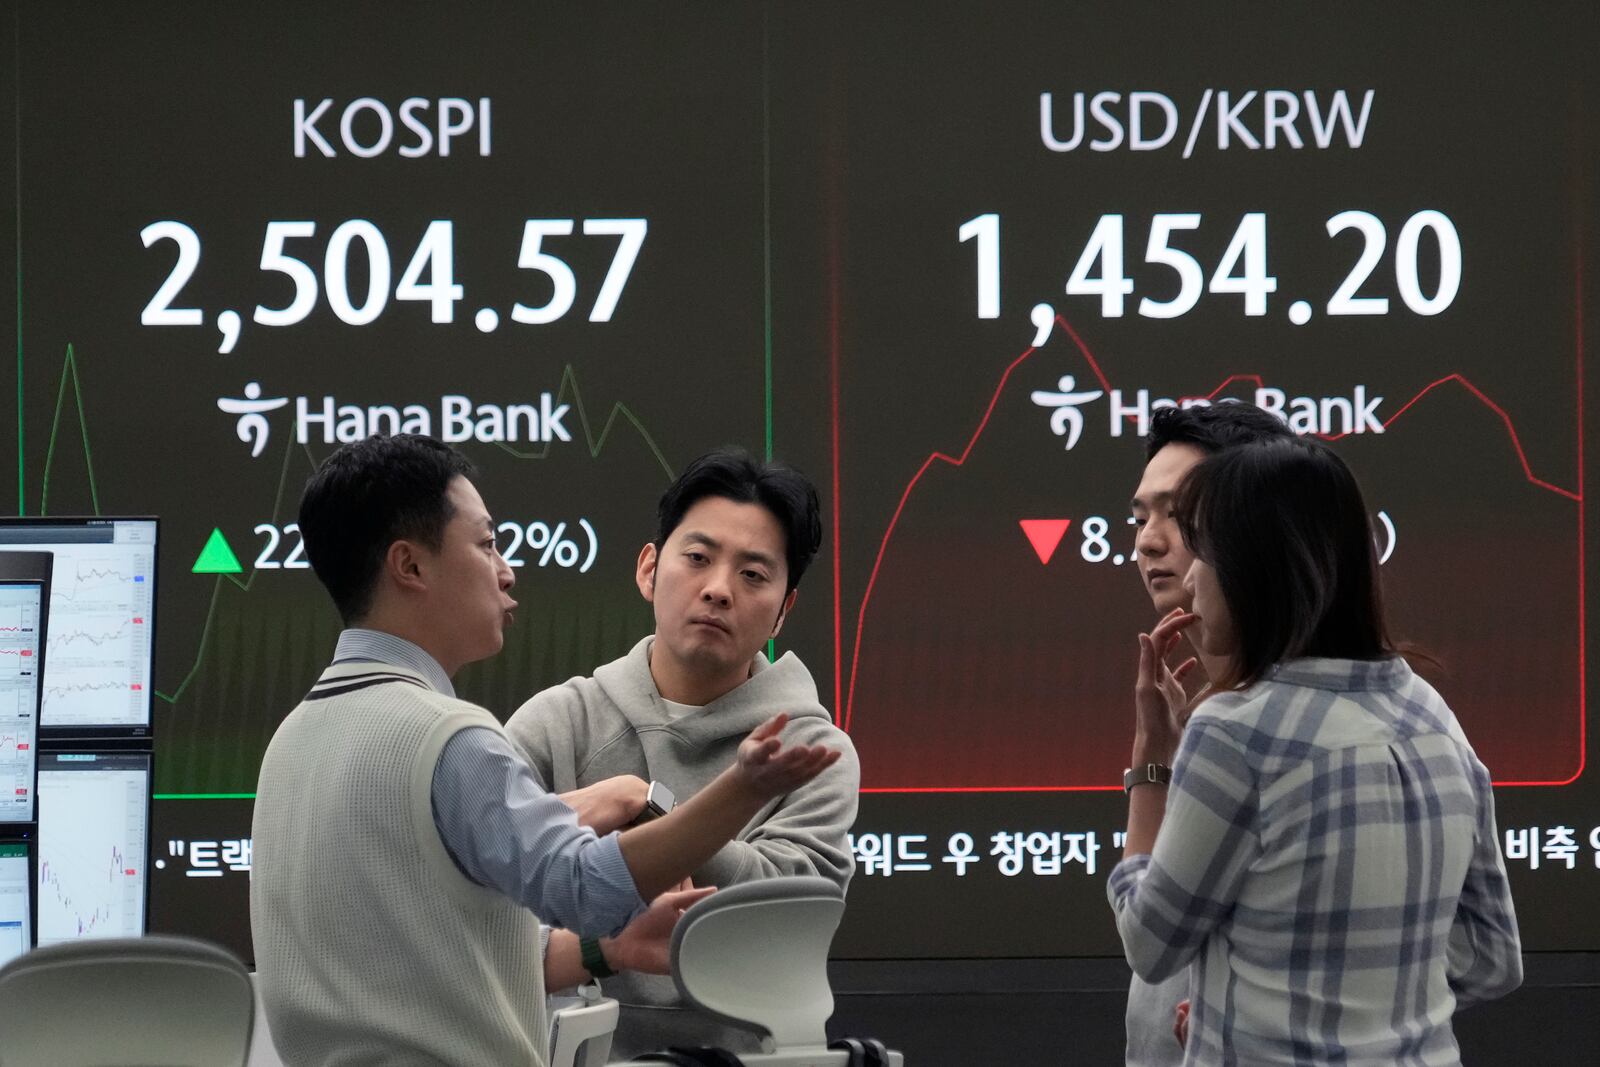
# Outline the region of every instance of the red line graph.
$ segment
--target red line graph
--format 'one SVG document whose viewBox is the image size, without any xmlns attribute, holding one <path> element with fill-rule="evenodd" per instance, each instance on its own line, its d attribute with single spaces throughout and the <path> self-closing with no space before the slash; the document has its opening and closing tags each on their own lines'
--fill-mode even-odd
<svg viewBox="0 0 1600 1067">
<path fill-rule="evenodd" d="M 1514 424 L 1507 412 L 1470 380 L 1458 373 L 1453 373 L 1432 381 L 1381 424 L 1386 430 L 1420 400 L 1439 387 L 1453 382 L 1459 384 L 1498 416 L 1504 424 L 1527 480 L 1537 486 L 1576 501 L 1581 501 L 1581 491 L 1574 491 L 1543 480 L 1534 475 Z M 1236 374 L 1230 376 L 1209 393 L 1205 395 L 1205 399 L 1214 399 L 1236 381 L 1251 381 L 1260 389 L 1264 384 L 1260 374 Z M 1346 431 L 1335 434 L 1318 434 L 1322 440 L 1333 442 L 1350 435 Z M 1579 486 L 1583 485 L 1580 455 L 1579 474 Z"/>
<path fill-rule="evenodd" d="M 1575 501 L 1581 501 L 1581 492 L 1565 488 L 1543 480 L 1534 475 L 1514 424 L 1508 413 L 1469 379 L 1458 373 L 1453 373 L 1432 381 L 1380 424 L 1386 430 L 1419 401 L 1437 388 L 1453 382 L 1460 385 L 1499 417 L 1502 421 L 1528 481 L 1534 485 Z M 1260 389 L 1264 384 L 1260 374 L 1236 374 L 1230 376 L 1209 393 L 1205 395 L 1205 399 L 1214 399 L 1236 381 L 1251 381 Z M 1334 434 L 1317 434 L 1320 439 L 1333 443 L 1349 435 L 1348 431 Z M 1580 459 L 1578 485 L 1582 485 Z"/>
<path fill-rule="evenodd" d="M 888 546 L 910 497 L 925 474 L 938 461 L 955 468 L 963 467 L 984 433 L 1013 373 L 1039 350 L 1032 345 L 1005 366 L 976 427 L 958 457 L 942 451 L 931 452 L 905 486 L 882 536 L 858 611 L 847 685 L 844 695 L 843 728 L 850 732 L 861 644 L 871 599 Z M 1580 750 L 1586 749 L 1585 687 L 1582 680 L 1584 612 L 1582 566 L 1583 512 L 1582 479 L 1582 306 L 1579 300 L 1577 338 L 1579 455 L 1577 492 L 1535 477 L 1512 419 L 1504 409 L 1465 376 L 1453 372 L 1426 385 L 1382 423 L 1386 429 L 1432 391 L 1451 382 L 1458 384 L 1501 419 L 1528 482 L 1579 504 L 1579 534 Z M 864 788 L 862 792 L 971 792 L 1104 791 L 1121 787 L 1012 786 L 1008 787 L 964 787 Z M 1110 393 L 1112 384 L 1085 341 L 1065 318 L 1057 314 L 1055 322 L 1069 336 L 1105 392 Z M 838 554 L 836 550 L 835 627 L 836 701 L 843 673 L 843 662 L 836 657 L 840 639 L 840 599 L 837 582 Z M 1234 382 L 1249 381 L 1262 386 L 1261 374 L 1231 374 L 1205 396 L 1213 400 Z M 1581 775 L 1587 751 L 1580 751 L 1580 765 L 1573 777 L 1561 782 L 1496 782 L 1500 785 L 1565 785 Z M 838 461 L 837 375 L 835 371 L 833 435 L 836 472 Z M 838 489 L 836 480 L 834 510 L 834 545 L 839 538 Z M 1326 440 L 1339 440 L 1342 435 L 1320 435 Z"/>
<path fill-rule="evenodd" d="M 1419 401 L 1437 388 L 1452 382 L 1458 383 L 1499 417 L 1504 424 L 1508 435 L 1517 454 L 1527 480 L 1535 485 L 1575 501 L 1582 501 L 1581 491 L 1575 491 L 1558 486 L 1534 476 L 1514 423 L 1505 410 L 1468 379 L 1459 373 L 1454 373 L 1433 381 L 1382 423 L 1386 430 Z M 1348 434 L 1325 435 L 1325 440 L 1336 441 Z M 1581 461 L 1579 483 L 1581 488 Z"/>
</svg>

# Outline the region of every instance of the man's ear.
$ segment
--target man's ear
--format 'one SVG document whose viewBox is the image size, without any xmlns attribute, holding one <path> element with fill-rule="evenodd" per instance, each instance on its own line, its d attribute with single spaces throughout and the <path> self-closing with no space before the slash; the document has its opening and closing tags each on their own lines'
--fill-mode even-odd
<svg viewBox="0 0 1600 1067">
<path fill-rule="evenodd" d="M 784 601 L 769 637 L 776 638 L 779 634 L 789 614 L 793 609 L 798 593 L 798 588 L 790 591 Z"/>
<path fill-rule="evenodd" d="M 428 586 L 427 579 L 423 572 L 424 559 L 420 547 L 413 542 L 401 539 L 392 543 L 385 554 L 380 579 L 390 582 L 400 589 L 412 592 L 425 592 Z"/>
<path fill-rule="evenodd" d="M 641 550 L 636 565 L 636 583 L 645 602 L 654 603 L 655 574 L 658 561 L 656 546 L 652 543 L 647 543 Z"/>
</svg>

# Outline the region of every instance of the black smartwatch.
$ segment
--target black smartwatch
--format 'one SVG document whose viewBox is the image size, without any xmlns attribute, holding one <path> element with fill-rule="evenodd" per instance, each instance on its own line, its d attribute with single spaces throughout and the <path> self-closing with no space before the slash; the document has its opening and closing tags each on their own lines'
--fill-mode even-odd
<svg viewBox="0 0 1600 1067">
<path fill-rule="evenodd" d="M 665 815 L 674 809 L 676 803 L 675 796 L 669 788 L 657 781 L 650 781 L 644 808 L 632 825 L 640 825 Z"/>
</svg>

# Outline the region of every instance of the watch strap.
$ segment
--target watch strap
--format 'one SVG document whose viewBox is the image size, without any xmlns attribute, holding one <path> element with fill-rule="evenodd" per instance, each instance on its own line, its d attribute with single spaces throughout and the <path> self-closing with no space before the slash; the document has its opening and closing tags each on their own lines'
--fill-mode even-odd
<svg viewBox="0 0 1600 1067">
<path fill-rule="evenodd" d="M 1146 763 L 1125 770 L 1123 777 L 1124 792 L 1129 794 L 1135 786 L 1146 784 L 1166 785 L 1170 784 L 1172 772 L 1170 767 L 1159 763 Z"/>
<path fill-rule="evenodd" d="M 595 978 L 606 978 L 611 977 L 616 973 L 607 962 L 597 938 L 580 938 L 579 945 L 583 964 L 586 970 Z"/>
</svg>

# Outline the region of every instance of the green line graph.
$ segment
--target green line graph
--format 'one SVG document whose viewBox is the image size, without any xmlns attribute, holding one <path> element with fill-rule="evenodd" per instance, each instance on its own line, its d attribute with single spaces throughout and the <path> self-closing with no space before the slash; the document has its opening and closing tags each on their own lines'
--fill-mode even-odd
<svg viewBox="0 0 1600 1067">
<path fill-rule="evenodd" d="M 101 515 L 89 441 L 87 420 L 84 412 L 81 383 L 79 378 L 74 346 L 69 342 L 63 364 L 55 412 L 52 423 L 42 483 L 39 516 L 48 515 L 49 484 L 69 376 L 71 380 L 83 445 L 93 514 L 97 516 Z"/>
<path fill-rule="evenodd" d="M 618 418 L 626 418 L 633 426 L 657 460 L 669 481 L 676 473 L 666 458 L 654 437 L 633 411 L 620 401 L 613 404 L 598 438 L 595 437 L 574 368 L 569 362 L 563 370 L 556 396 L 557 403 L 570 399 L 579 418 L 591 458 L 598 458 Z M 539 449 L 521 451 L 504 443 L 498 444 L 501 449 L 517 458 L 527 460 L 542 460 L 549 457 L 552 442 L 544 442 Z"/>
</svg>

